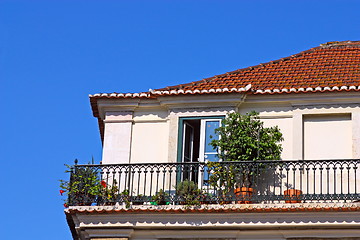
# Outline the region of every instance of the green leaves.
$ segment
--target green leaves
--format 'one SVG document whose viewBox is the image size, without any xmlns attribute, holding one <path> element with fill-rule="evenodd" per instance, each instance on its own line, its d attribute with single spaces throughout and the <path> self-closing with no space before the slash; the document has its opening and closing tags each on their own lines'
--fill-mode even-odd
<svg viewBox="0 0 360 240">
<path fill-rule="evenodd" d="M 277 126 L 266 128 L 260 120 L 257 112 L 253 111 L 244 115 L 237 113 L 229 113 L 223 121 L 221 126 L 214 131 L 219 135 L 219 140 L 212 140 L 210 144 L 216 149 L 218 149 L 219 158 L 225 161 L 246 161 L 269 160 L 279 160 L 282 150 L 281 144 L 279 144 L 283 139 L 282 134 Z M 261 173 L 261 171 L 250 168 L 242 167 L 239 168 L 229 165 L 226 170 L 220 163 L 208 163 L 209 170 L 211 168 L 210 182 L 215 188 L 226 189 L 233 188 L 235 184 L 246 185 L 251 188 L 253 178 Z M 259 168 L 265 169 L 264 165 Z"/>
<path fill-rule="evenodd" d="M 203 193 L 202 192 L 198 187 L 196 183 L 187 179 L 177 184 L 179 185 L 176 186 L 176 194 L 179 198 L 183 200 L 186 205 L 200 205 L 200 201 L 203 197 Z"/>
<path fill-rule="evenodd" d="M 250 160 L 254 161 L 259 160 L 279 160 L 282 148 L 279 142 L 283 140 L 282 135 L 277 126 L 275 127 L 265 128 L 260 120 L 257 112 L 251 112 L 244 115 L 237 113 L 229 113 L 223 121 L 223 125 L 214 131 L 220 136 L 219 140 L 214 140 L 210 143 L 214 148 L 218 148 L 220 150 L 219 157 L 225 161 L 237 161 Z"/>
<path fill-rule="evenodd" d="M 64 193 L 66 193 L 69 197 L 66 204 L 71 205 L 76 204 L 79 205 L 90 205 L 102 191 L 102 186 L 100 183 L 100 176 L 97 170 L 93 168 L 87 167 L 76 167 L 74 170 L 71 166 L 67 165 L 66 166 L 68 169 L 64 172 L 71 172 L 71 177 L 70 181 L 60 180 L 60 187 Z"/>
</svg>

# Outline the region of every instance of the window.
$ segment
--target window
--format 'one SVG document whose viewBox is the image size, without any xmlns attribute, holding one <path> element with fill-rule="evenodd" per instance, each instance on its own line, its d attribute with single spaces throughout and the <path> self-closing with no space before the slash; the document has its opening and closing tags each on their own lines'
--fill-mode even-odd
<svg viewBox="0 0 360 240">
<path fill-rule="evenodd" d="M 179 125 L 179 133 L 178 158 L 178 162 L 198 162 L 215 161 L 219 161 L 217 154 L 217 150 L 212 147 L 210 143 L 213 139 L 217 139 L 218 137 L 215 133 L 215 129 L 219 127 L 224 116 L 218 116 L 216 117 L 204 117 L 200 118 L 196 117 L 192 117 L 180 118 Z M 192 165 L 184 166 L 184 168 L 181 180 L 187 179 L 195 182 L 199 182 L 199 185 L 202 185 L 202 182 L 207 180 L 208 177 L 205 172 L 202 180 L 199 176 L 199 172 Z"/>
</svg>

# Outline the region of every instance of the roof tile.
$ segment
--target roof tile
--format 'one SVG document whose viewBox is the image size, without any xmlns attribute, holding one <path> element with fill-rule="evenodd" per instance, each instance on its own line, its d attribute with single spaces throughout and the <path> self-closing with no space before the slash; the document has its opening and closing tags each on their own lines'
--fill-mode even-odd
<svg viewBox="0 0 360 240">
<path fill-rule="evenodd" d="M 299 92 L 350 91 L 358 91 L 360 84 L 360 41 L 346 41 L 342 42 L 333 42 L 322 44 L 318 47 L 313 48 L 285 58 L 230 72 L 194 82 L 152 90 L 148 92 L 119 94 L 114 93 L 110 94 L 104 93 L 100 94 L 90 95 L 91 98 L 155 98 L 158 96 L 196 94 L 211 94 L 241 92 L 246 92 L 252 94 L 275 94 Z"/>
</svg>

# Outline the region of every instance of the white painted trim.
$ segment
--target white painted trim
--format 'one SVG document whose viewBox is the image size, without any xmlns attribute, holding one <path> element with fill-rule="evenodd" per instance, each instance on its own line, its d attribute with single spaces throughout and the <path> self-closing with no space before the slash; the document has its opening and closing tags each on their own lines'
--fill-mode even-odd
<svg viewBox="0 0 360 240">
<path fill-rule="evenodd" d="M 275 115 L 271 113 L 269 114 L 264 113 L 260 113 L 259 118 L 260 119 L 280 119 L 289 118 L 293 118 L 293 115 L 289 114 L 281 114 Z"/>
<path fill-rule="evenodd" d="M 210 229 L 205 231 L 193 230 L 136 230 L 132 236 L 132 239 L 147 239 L 145 240 L 166 238 L 173 239 L 192 239 L 225 239 L 248 240 L 258 240 L 271 239 L 284 240 L 290 238 L 298 237 L 317 238 L 337 238 L 356 237 L 360 236 L 360 230 L 354 229 L 342 229 L 344 230 L 324 229 L 318 230 L 308 229 L 305 231 L 300 229 L 286 230 L 264 230 L 260 231 L 254 230 L 221 230 L 215 231 Z"/>
<path fill-rule="evenodd" d="M 149 92 L 133 93 L 98 93 L 93 95 L 89 95 L 89 97 L 105 97 L 122 98 L 126 97 L 130 98 L 145 97 L 150 97 L 152 93 L 152 95 L 166 96 L 167 95 L 174 95 L 195 94 L 200 93 L 204 94 L 211 93 L 227 93 L 232 92 L 245 93 L 251 89 L 252 85 L 250 84 L 240 88 L 232 88 L 230 89 L 226 87 L 224 88 L 217 88 L 198 90 L 200 89 L 188 90 L 184 91 L 183 89 L 179 89 L 156 91 L 149 88 Z M 289 88 L 277 89 L 260 89 L 256 90 L 256 94 L 270 93 L 291 92 L 308 92 L 312 93 L 317 92 L 325 92 L 330 91 L 328 92 L 343 90 L 353 90 L 360 89 L 360 86 L 353 85 L 349 86 L 342 85 L 344 86 L 323 87 L 317 86 L 319 87 L 312 87 L 302 88 L 304 87 L 297 88 L 293 88 L 287 89 Z"/>
<path fill-rule="evenodd" d="M 182 162 L 184 162 L 185 148 L 185 144 L 186 136 L 185 138 L 186 132 L 186 128 L 188 128 L 188 127 L 192 129 L 191 142 L 190 148 L 190 152 L 191 158 L 192 158 L 190 162 L 192 162 L 194 161 L 193 156 L 194 139 L 194 128 L 189 124 L 185 122 L 183 122 L 183 129 L 182 138 L 183 136 L 182 143 L 182 153 L 181 158 Z"/>
<path fill-rule="evenodd" d="M 353 111 L 351 115 L 352 125 L 352 134 L 353 152 L 353 158 L 356 159 L 360 159 L 360 109 L 356 110 L 358 111 Z"/>
<path fill-rule="evenodd" d="M 199 230 L 203 229 L 222 230 L 248 230 L 253 229 L 261 230 L 280 229 L 284 230 L 301 229 L 320 229 L 324 228 L 331 229 L 337 229 L 354 228 L 360 230 L 360 214 L 356 211 L 321 211 L 317 212 L 307 211 L 298 211 L 294 212 L 290 209 L 302 206 L 311 206 L 316 207 L 321 206 L 325 207 L 332 206 L 359 206 L 359 203 L 343 204 L 328 204 L 310 203 L 298 205 L 300 204 L 287 205 L 290 211 L 281 212 L 271 211 L 270 209 L 276 205 L 272 204 L 259 205 L 259 209 L 266 207 L 269 211 L 263 212 L 244 212 L 240 213 L 226 212 L 210 212 L 196 211 L 187 213 L 179 212 L 181 213 L 172 212 L 172 213 L 157 211 L 155 212 L 147 211 L 142 207 L 146 211 L 133 213 L 121 212 L 100 213 L 94 212 L 90 214 L 86 213 L 77 213 L 71 216 L 78 219 L 76 226 L 77 228 L 88 229 L 124 228 L 139 229 L 156 229 L 160 230 L 179 229 L 186 229 L 190 230 L 195 228 Z M 80 209 L 87 208 L 95 208 L 99 209 L 102 207 L 71 207 Z M 164 208 L 178 208 L 175 206 L 164 206 Z M 155 207 L 149 206 L 150 209 Z M 247 206 L 242 205 L 243 208 Z"/>
<path fill-rule="evenodd" d="M 298 160 L 302 160 L 303 158 L 303 116 L 299 111 L 295 110 L 293 112 L 293 159 Z"/>
<path fill-rule="evenodd" d="M 104 123 L 123 123 L 130 122 L 134 122 L 134 120 L 103 120 Z"/>
<path fill-rule="evenodd" d="M 213 107 L 215 106 L 220 107 L 218 106 L 232 107 L 234 108 L 240 104 L 244 99 L 244 94 L 240 94 L 236 93 L 236 94 L 215 95 L 196 95 L 184 96 L 184 95 L 164 97 L 159 97 L 158 99 L 161 105 L 172 109 L 177 108 L 184 108 L 185 105 L 189 108 L 194 107 L 209 107 L 209 105 Z"/>
<path fill-rule="evenodd" d="M 329 92 L 325 93 L 300 94 L 284 94 L 262 95 L 247 95 L 245 103 L 254 103 L 259 102 L 263 103 L 276 102 L 289 102 L 295 106 L 296 105 L 320 104 L 326 104 L 328 105 L 340 103 L 360 103 L 360 96 L 359 92 Z"/>
<path fill-rule="evenodd" d="M 165 122 L 169 121 L 169 118 L 164 118 L 166 119 L 136 119 L 138 120 L 134 119 L 133 122 L 136 123 L 158 123 Z"/>
<path fill-rule="evenodd" d="M 122 98 L 122 100 L 106 99 L 98 99 L 97 103 L 99 114 L 102 119 L 105 119 L 106 112 L 117 112 L 122 111 L 120 112 L 134 111 L 134 109 L 138 107 L 140 100 L 141 99 L 135 99 L 130 101 L 128 100 L 124 101 Z"/>
<path fill-rule="evenodd" d="M 120 238 L 130 238 L 134 231 L 133 229 L 109 229 L 103 228 L 105 229 L 95 228 L 88 228 L 90 229 L 86 229 L 86 233 L 87 237 L 91 239 L 92 238 L 113 238 L 116 240 L 115 238 L 119 239 Z"/>
<path fill-rule="evenodd" d="M 206 122 L 203 120 L 207 120 L 205 119 L 201 119 L 200 124 L 200 134 L 199 157 L 199 162 L 203 162 L 205 161 L 204 157 L 205 151 L 205 128 L 206 130 L 205 126 Z"/>
</svg>

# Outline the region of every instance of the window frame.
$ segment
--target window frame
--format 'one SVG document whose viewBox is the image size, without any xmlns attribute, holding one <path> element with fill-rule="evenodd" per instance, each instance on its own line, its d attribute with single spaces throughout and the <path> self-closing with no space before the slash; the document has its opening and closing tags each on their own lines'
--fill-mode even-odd
<svg viewBox="0 0 360 240">
<path fill-rule="evenodd" d="M 180 163 L 182 162 L 183 144 L 183 139 L 184 121 L 189 120 L 193 120 L 212 119 L 219 119 L 223 120 L 225 117 L 225 115 L 218 115 L 214 116 L 203 116 L 195 117 L 197 116 L 187 117 L 179 117 L 178 126 L 178 136 L 177 141 L 178 139 L 177 146 L 177 162 Z"/>
</svg>

